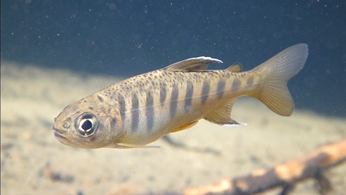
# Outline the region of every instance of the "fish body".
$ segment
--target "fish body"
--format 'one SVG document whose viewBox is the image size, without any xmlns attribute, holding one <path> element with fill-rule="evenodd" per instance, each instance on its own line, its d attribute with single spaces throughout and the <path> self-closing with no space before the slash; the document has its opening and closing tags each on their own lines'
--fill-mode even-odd
<svg viewBox="0 0 346 195">
<path fill-rule="evenodd" d="M 208 57 L 202 57 L 192 58 L 175 63 L 165 68 L 133 77 L 108 87 L 82 99 L 66 107 L 56 118 L 53 126 L 54 134 L 61 143 L 74 147 L 87 148 L 99 148 L 103 147 L 120 148 L 132 148 L 144 146 L 170 133 L 186 129 L 194 125 L 202 118 L 209 121 L 221 125 L 228 126 L 241 125 L 231 118 L 232 107 L 236 99 L 242 96 L 248 96 L 258 99 L 276 113 L 283 116 L 289 116 L 293 112 L 294 103 L 287 87 L 287 82 L 303 68 L 308 55 L 308 48 L 306 44 L 298 44 L 288 48 L 250 71 L 243 71 L 240 64 L 235 64 L 224 70 L 206 70 L 208 65 L 212 63 L 222 63 L 220 60 Z"/>
</svg>

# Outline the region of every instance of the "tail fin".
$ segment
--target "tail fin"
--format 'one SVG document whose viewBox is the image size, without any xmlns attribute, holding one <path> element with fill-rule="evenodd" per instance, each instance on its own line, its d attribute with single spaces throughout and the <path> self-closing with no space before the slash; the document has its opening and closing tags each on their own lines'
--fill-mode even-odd
<svg viewBox="0 0 346 195">
<path fill-rule="evenodd" d="M 264 84 L 262 89 L 257 95 L 253 96 L 258 99 L 273 111 L 278 114 L 284 116 L 290 116 L 294 109 L 294 103 L 290 93 L 287 87 L 287 83 L 289 79 L 296 75 L 303 67 L 306 61 L 308 54 L 308 46 L 305 44 L 297 44 L 286 49 L 252 70 L 255 73 L 263 75 L 264 73 Z"/>
</svg>

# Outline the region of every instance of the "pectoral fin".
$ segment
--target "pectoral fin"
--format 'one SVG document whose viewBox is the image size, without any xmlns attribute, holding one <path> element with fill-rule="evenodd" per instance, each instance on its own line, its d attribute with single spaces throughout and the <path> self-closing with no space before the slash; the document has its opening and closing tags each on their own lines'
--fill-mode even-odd
<svg viewBox="0 0 346 195">
<path fill-rule="evenodd" d="M 223 106 L 219 108 L 213 112 L 204 117 L 204 119 L 214 123 L 228 127 L 236 126 L 240 126 L 245 125 L 236 121 L 231 118 L 231 113 L 234 102 L 233 100 Z"/>
<path fill-rule="evenodd" d="M 113 145 L 108 146 L 108 148 L 124 149 L 128 149 L 139 148 L 161 148 L 158 146 L 147 146 L 143 145 L 145 146 L 139 145 L 130 145 L 118 143 Z"/>
</svg>

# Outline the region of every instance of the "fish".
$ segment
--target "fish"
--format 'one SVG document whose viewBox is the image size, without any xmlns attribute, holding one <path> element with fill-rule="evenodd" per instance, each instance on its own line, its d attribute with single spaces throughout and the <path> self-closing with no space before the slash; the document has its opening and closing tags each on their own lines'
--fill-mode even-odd
<svg viewBox="0 0 346 195">
<path fill-rule="evenodd" d="M 237 98 L 244 96 L 256 98 L 277 114 L 283 116 L 290 116 L 294 109 L 294 102 L 287 86 L 287 82 L 303 68 L 308 56 L 308 44 L 301 43 L 288 48 L 251 70 L 244 72 L 241 63 L 236 63 L 223 70 L 208 70 L 208 66 L 213 63 L 222 63 L 222 61 L 214 58 L 204 56 L 187 59 L 157 70 L 132 77 L 107 87 L 65 107 L 55 119 L 53 125 L 54 135 L 61 143 L 72 147 L 92 149 L 97 148 L 142 148 L 168 134 L 185 130 L 197 124 L 201 118 L 216 124 L 228 127 L 238 126 L 243 124 L 231 118 L 232 108 Z"/>
</svg>

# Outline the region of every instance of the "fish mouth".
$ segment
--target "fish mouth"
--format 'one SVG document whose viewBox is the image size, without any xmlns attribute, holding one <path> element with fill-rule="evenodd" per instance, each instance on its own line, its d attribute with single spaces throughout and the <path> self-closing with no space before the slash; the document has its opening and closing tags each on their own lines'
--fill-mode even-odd
<svg viewBox="0 0 346 195">
<path fill-rule="evenodd" d="M 59 139 L 66 139 L 66 137 L 65 137 L 60 134 L 56 132 L 54 132 L 54 136 L 58 138 Z"/>
<path fill-rule="evenodd" d="M 64 131 L 59 129 L 54 126 L 51 128 L 56 132 L 60 134 L 64 134 L 66 132 Z"/>
<path fill-rule="evenodd" d="M 55 137 L 60 138 L 66 139 L 67 138 L 62 135 L 63 134 L 65 133 L 65 131 L 60 130 L 54 127 L 53 128 L 54 132 L 55 130 L 54 135 Z"/>
</svg>

